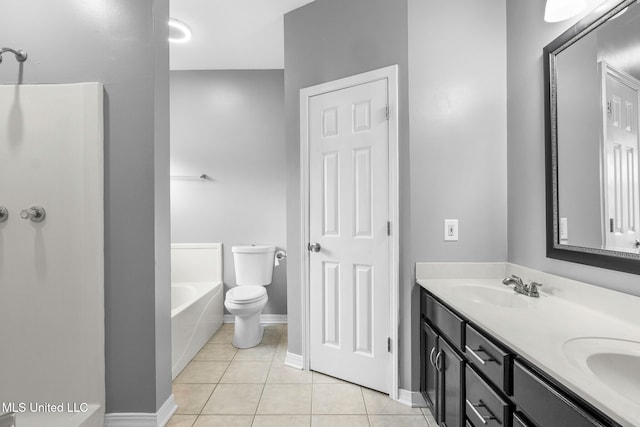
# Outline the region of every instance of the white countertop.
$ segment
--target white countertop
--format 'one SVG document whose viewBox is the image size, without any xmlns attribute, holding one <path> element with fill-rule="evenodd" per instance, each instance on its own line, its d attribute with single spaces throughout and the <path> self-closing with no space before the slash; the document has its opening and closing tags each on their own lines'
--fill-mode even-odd
<svg viewBox="0 0 640 427">
<path fill-rule="evenodd" d="M 632 354 L 637 357 L 635 343 L 640 343 L 640 298 L 569 280 L 505 263 L 502 271 L 496 263 L 487 264 L 483 270 L 483 264 L 437 264 L 419 263 L 416 270 L 417 282 L 466 317 L 601 411 L 624 426 L 633 427 L 640 426 L 640 395 L 629 396 L 629 387 L 624 394 L 601 381 L 587 368 L 568 355 L 569 342 L 582 338 L 614 339 L 632 342 Z M 471 298 L 466 295 L 463 286 L 484 287 L 503 292 L 507 289 L 500 281 L 509 274 L 519 274 L 527 283 L 532 280 L 543 283 L 540 299 L 517 294 L 504 296 L 516 299 L 517 306 L 511 307 Z M 640 384 L 631 383 L 631 391 L 640 390 Z M 463 278 L 445 278 L 456 275 L 459 270 Z M 640 379 L 640 373 L 634 372 L 635 377 Z M 590 340 L 581 341 L 589 346 Z"/>
</svg>

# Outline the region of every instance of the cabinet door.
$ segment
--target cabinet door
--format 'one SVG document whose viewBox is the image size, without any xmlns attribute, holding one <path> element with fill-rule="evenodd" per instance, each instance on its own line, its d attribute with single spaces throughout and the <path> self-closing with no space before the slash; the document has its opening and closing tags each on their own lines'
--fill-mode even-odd
<svg viewBox="0 0 640 427">
<path fill-rule="evenodd" d="M 428 405 L 435 417 L 437 417 L 436 401 L 436 397 L 438 382 L 438 373 L 435 368 L 434 362 L 435 358 L 438 353 L 438 336 L 435 332 L 426 322 L 422 322 L 421 348 L 422 356 L 421 390 Z"/>
<path fill-rule="evenodd" d="M 463 403 L 464 389 L 464 365 L 463 360 L 443 339 L 439 339 L 439 350 L 437 360 L 437 365 L 440 375 L 440 380 L 438 397 L 439 399 L 438 405 L 441 410 L 440 417 L 436 419 L 442 427 L 464 427 L 464 407 Z"/>
</svg>

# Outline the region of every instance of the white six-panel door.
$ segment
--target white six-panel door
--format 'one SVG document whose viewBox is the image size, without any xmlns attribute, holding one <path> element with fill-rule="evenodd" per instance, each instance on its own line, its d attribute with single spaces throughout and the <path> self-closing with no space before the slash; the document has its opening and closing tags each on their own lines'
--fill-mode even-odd
<svg viewBox="0 0 640 427">
<path fill-rule="evenodd" d="M 320 251 L 309 253 L 310 319 L 310 369 L 389 393 L 389 377 L 391 358 L 388 351 L 390 283 L 389 279 L 390 239 L 388 235 L 389 206 L 389 125 L 387 113 L 388 95 L 388 81 L 384 79 L 311 97 L 309 101 L 309 239 Z"/>
<path fill-rule="evenodd" d="M 606 249 L 637 253 L 640 249 L 640 197 L 638 165 L 639 159 L 638 149 L 639 145 L 638 112 L 640 82 L 606 64 L 603 74 L 606 78 L 605 87 L 605 113 L 604 166 L 605 226 Z"/>
</svg>

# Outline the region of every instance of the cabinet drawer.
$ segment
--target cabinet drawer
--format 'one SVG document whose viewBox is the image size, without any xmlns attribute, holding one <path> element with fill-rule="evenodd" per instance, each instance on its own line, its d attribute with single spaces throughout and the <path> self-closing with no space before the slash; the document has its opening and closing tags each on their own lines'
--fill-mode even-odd
<svg viewBox="0 0 640 427">
<path fill-rule="evenodd" d="M 465 338 L 465 354 L 468 360 L 481 372 L 499 388 L 509 395 L 511 394 L 511 387 L 512 355 L 491 342 L 475 329 L 471 326 L 467 324 Z"/>
<path fill-rule="evenodd" d="M 524 421 L 523 417 L 520 416 L 516 413 L 514 413 L 513 418 L 513 427 L 532 427 L 528 423 Z"/>
<path fill-rule="evenodd" d="M 534 422 L 541 427 L 554 426 L 589 427 L 603 426 L 574 404 L 531 371 L 516 360 L 514 364 L 513 385 L 513 399 L 517 406 Z"/>
<path fill-rule="evenodd" d="M 427 295 L 426 306 L 427 319 L 431 322 L 431 324 L 438 328 L 446 338 L 450 340 L 459 350 L 463 350 L 464 325 L 465 325 L 464 321 L 439 302 L 434 299 L 431 295 Z"/>
<path fill-rule="evenodd" d="M 491 388 L 474 370 L 467 366 L 466 371 L 466 393 L 465 410 L 467 418 L 475 425 L 481 425 L 489 427 L 510 425 L 511 421 L 510 405 L 495 392 Z"/>
</svg>

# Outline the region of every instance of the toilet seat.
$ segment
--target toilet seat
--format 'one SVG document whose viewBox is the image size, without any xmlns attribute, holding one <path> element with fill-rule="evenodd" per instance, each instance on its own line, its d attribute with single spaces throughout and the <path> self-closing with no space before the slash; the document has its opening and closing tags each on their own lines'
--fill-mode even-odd
<svg viewBox="0 0 640 427">
<path fill-rule="evenodd" d="M 226 301 L 236 304 L 249 304 L 257 301 L 262 299 L 266 296 L 267 292 L 265 286 L 251 285 L 246 285 L 242 286 L 237 286 L 229 290 L 226 295 Z"/>
</svg>

